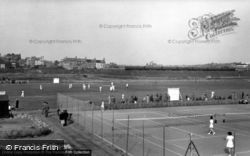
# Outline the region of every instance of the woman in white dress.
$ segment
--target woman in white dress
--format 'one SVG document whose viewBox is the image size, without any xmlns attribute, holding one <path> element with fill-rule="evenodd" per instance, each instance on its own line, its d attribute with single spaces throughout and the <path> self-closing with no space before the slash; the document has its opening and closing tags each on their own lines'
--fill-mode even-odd
<svg viewBox="0 0 250 156">
<path fill-rule="evenodd" d="M 209 126 L 209 130 L 210 129 L 208 134 L 210 134 L 215 135 L 214 126 L 214 121 L 213 116 L 210 116 L 209 124 L 210 122 Z"/>
<path fill-rule="evenodd" d="M 234 135 L 233 137 L 232 132 L 228 132 L 228 134 L 226 138 L 227 144 L 226 142 L 226 147 L 228 150 L 228 152 L 229 156 L 232 156 L 233 155 L 234 141 L 233 142 L 234 138 Z"/>
</svg>

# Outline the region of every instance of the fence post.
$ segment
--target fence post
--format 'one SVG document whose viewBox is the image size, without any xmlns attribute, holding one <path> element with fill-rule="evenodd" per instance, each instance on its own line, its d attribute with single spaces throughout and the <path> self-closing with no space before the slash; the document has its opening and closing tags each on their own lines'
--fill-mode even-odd
<svg viewBox="0 0 250 156">
<path fill-rule="evenodd" d="M 94 135 L 94 124 L 93 126 L 94 122 L 94 110 L 92 108 L 92 122 L 91 126 L 92 136 Z"/>
<path fill-rule="evenodd" d="M 142 131 L 143 129 L 142 133 L 143 137 L 142 136 L 143 140 L 143 149 L 142 153 L 143 151 L 143 156 L 144 156 L 144 147 L 145 149 L 144 144 L 144 119 L 143 121 L 143 125 L 142 129 L 143 127 Z"/>
<path fill-rule="evenodd" d="M 78 109 L 77 107 L 78 111 L 77 120 L 79 125 L 80 125 L 79 116 L 80 116 L 79 103 L 81 101 L 77 101 L 79 102 L 77 103 L 78 105 Z"/>
<path fill-rule="evenodd" d="M 126 147 L 126 156 L 128 156 L 128 151 L 129 137 L 129 116 L 128 114 L 128 118 L 127 129 L 127 134 Z"/>
<path fill-rule="evenodd" d="M 234 130 L 234 135 L 233 133 L 234 138 L 233 142 L 234 146 L 233 152 L 233 156 L 236 156 L 236 132 Z"/>
<path fill-rule="evenodd" d="M 102 139 L 104 139 L 103 130 L 103 111 L 101 109 L 101 133 Z"/>
<path fill-rule="evenodd" d="M 84 114 L 83 118 L 84 118 L 83 120 L 84 124 L 83 122 L 84 128 L 85 131 L 86 129 L 86 109 L 84 109 L 83 112 Z"/>
<path fill-rule="evenodd" d="M 163 156 L 165 156 L 165 124 L 163 127 Z"/>
<path fill-rule="evenodd" d="M 113 107 L 112 116 L 112 147 L 114 144 L 114 109 Z"/>
<path fill-rule="evenodd" d="M 66 101 L 67 107 L 66 107 L 68 110 L 68 104 L 69 102 L 68 98 L 70 97 L 66 96 Z"/>
</svg>

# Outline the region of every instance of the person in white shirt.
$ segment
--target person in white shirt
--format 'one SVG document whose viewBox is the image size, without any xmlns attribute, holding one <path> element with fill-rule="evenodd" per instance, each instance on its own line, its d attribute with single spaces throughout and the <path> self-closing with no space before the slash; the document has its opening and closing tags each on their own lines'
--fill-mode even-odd
<svg viewBox="0 0 250 156">
<path fill-rule="evenodd" d="M 215 92 L 213 91 L 211 91 L 211 99 L 215 98 L 214 97 Z"/>
<path fill-rule="evenodd" d="M 24 97 L 24 91 L 22 89 L 21 93 L 21 97 Z"/>
<path fill-rule="evenodd" d="M 126 89 L 128 89 L 128 83 L 126 83 Z"/>
<path fill-rule="evenodd" d="M 210 129 L 208 133 L 208 134 L 212 135 L 210 134 L 215 135 L 214 126 L 214 121 L 213 116 L 210 116 L 209 125 L 209 129 Z"/>
<path fill-rule="evenodd" d="M 86 85 L 84 84 L 82 84 L 82 89 L 85 90 L 86 90 Z"/>
<path fill-rule="evenodd" d="M 101 110 L 103 113 L 105 109 L 104 105 L 104 101 L 102 101 L 101 106 Z"/>
<path fill-rule="evenodd" d="M 102 86 L 100 86 L 99 89 L 100 92 L 102 92 Z"/>
<path fill-rule="evenodd" d="M 41 84 L 40 85 L 40 90 L 44 89 L 43 88 Z"/>
<path fill-rule="evenodd" d="M 228 149 L 228 153 L 229 155 L 227 156 L 232 156 L 233 155 L 234 143 L 234 135 L 233 137 L 232 132 L 228 132 L 228 134 L 226 138 L 227 143 L 226 144 L 226 148 Z"/>
<path fill-rule="evenodd" d="M 69 87 L 70 90 L 72 88 L 72 84 L 70 82 Z"/>
</svg>

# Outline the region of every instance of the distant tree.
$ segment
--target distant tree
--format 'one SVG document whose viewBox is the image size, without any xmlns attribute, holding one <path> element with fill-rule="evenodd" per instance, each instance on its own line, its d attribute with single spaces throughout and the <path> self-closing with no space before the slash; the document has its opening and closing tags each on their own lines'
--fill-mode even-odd
<svg viewBox="0 0 250 156">
<path fill-rule="evenodd" d="M 58 67 L 60 62 L 57 60 L 55 60 L 54 63 L 55 66 Z"/>
</svg>

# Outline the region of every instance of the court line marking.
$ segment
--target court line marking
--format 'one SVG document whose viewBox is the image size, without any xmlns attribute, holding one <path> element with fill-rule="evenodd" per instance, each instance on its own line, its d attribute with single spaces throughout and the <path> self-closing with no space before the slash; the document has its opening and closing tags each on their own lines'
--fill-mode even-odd
<svg viewBox="0 0 250 156">
<path fill-rule="evenodd" d="M 235 154 L 239 154 L 250 153 L 250 150 L 246 151 L 235 152 L 237 153 Z"/>
<path fill-rule="evenodd" d="M 204 136 L 201 138 L 192 138 L 192 140 L 199 140 L 204 139 L 217 138 L 221 138 L 226 136 L 224 135 L 215 135 L 211 136 L 206 136 L 208 137 Z M 178 139 L 169 139 L 169 141 L 183 141 L 188 140 L 190 139 L 184 138 L 185 139 L 180 138 Z"/>
<path fill-rule="evenodd" d="M 145 140 L 154 145 L 162 149 L 163 147 L 156 143 L 144 138 L 144 140 Z M 183 155 L 170 149 L 165 147 L 166 150 L 175 154 L 179 156 L 181 156 Z M 102 121 L 104 121 L 106 125 L 108 125 L 113 126 L 111 124 L 104 120 Z M 118 124 L 125 126 L 127 125 L 118 122 Z M 132 135 L 136 136 L 137 137 L 141 138 L 143 137 L 137 136 L 136 135 L 132 133 Z M 137 129 L 133 129 L 132 130 L 137 131 L 141 132 Z M 100 118 L 98 117 L 99 122 L 100 120 Z"/>
<path fill-rule="evenodd" d="M 244 151 L 236 152 L 236 155 L 241 154 L 250 153 L 250 150 L 246 151 Z M 216 154 L 212 156 L 227 156 L 229 154 L 224 153 L 226 154 Z"/>
<path fill-rule="evenodd" d="M 154 110 L 152 111 L 156 113 L 154 114 L 157 114 L 164 117 L 170 116 L 168 115 L 172 113 L 167 112 L 163 112 Z M 164 116 L 164 114 L 165 114 L 165 115 Z"/>
<path fill-rule="evenodd" d="M 179 111 L 182 112 L 190 111 L 194 111 L 203 110 L 201 111 L 208 110 L 214 110 L 223 109 L 221 110 L 230 109 L 228 108 L 208 108 L 204 109 L 188 109 L 178 110 L 179 113 Z"/>
<path fill-rule="evenodd" d="M 148 118 L 142 117 L 144 118 L 138 118 L 130 119 L 130 121 L 134 121 L 145 120 L 158 120 L 173 119 L 177 119 L 186 118 L 197 117 L 210 116 L 214 114 L 201 114 L 199 115 L 192 115 L 178 116 L 172 116 L 158 117 Z M 120 119 L 115 119 L 118 121 L 125 121 L 129 119 L 122 118 Z"/>
<path fill-rule="evenodd" d="M 137 111 L 139 112 L 135 111 L 132 111 L 128 112 L 116 112 L 115 114 L 119 114 L 123 115 L 124 113 L 124 115 L 137 114 L 153 114 L 160 115 L 158 113 L 154 112 L 144 111 L 146 112 L 142 111 Z M 114 113 L 110 112 L 106 112 L 105 114 L 110 115 L 112 115 Z M 162 115 L 160 116 L 164 116 L 166 115 Z"/>
</svg>

